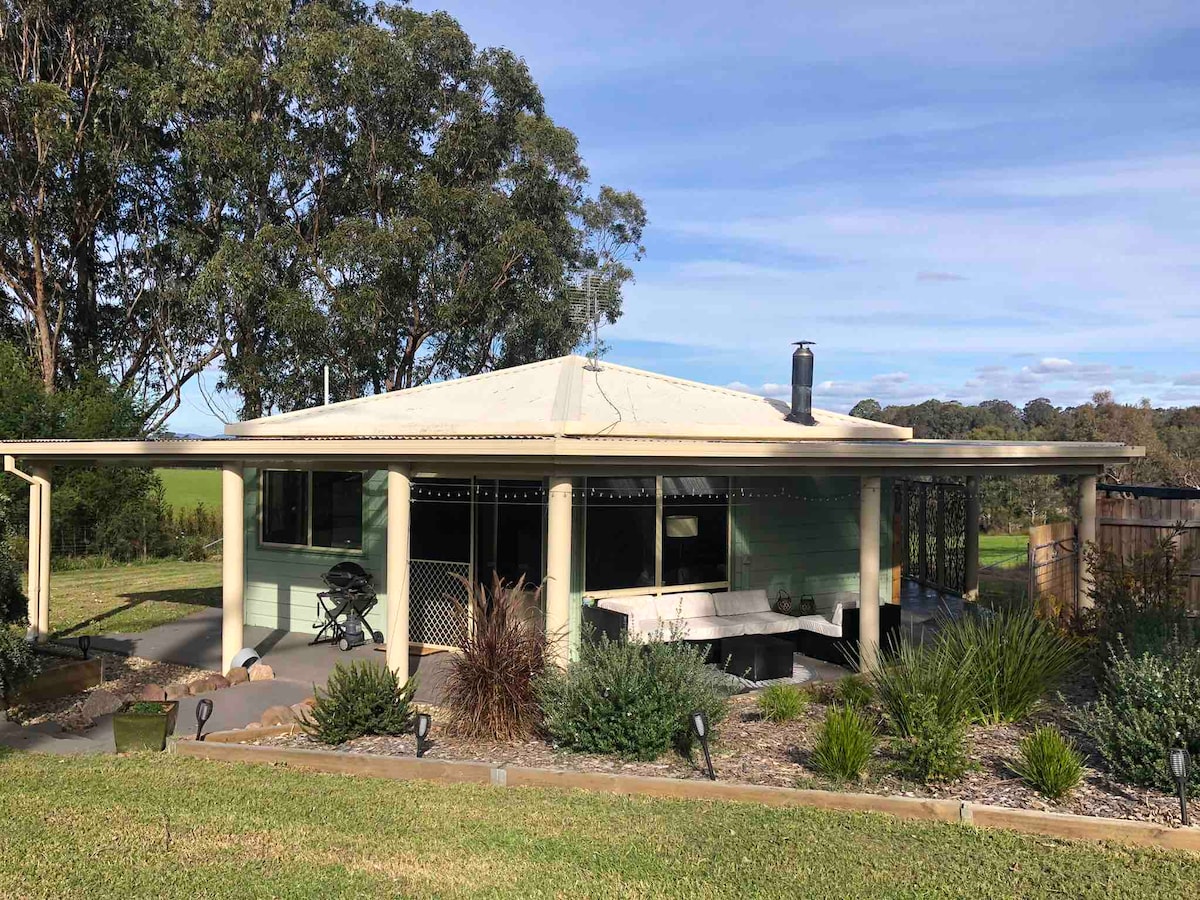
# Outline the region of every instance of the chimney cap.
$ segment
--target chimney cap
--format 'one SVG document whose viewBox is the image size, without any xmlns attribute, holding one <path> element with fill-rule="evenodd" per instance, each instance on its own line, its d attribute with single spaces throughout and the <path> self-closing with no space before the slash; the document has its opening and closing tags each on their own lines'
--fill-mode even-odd
<svg viewBox="0 0 1200 900">
<path fill-rule="evenodd" d="M 805 340 L 792 342 L 794 346 L 809 346 L 817 344 L 815 341 Z"/>
</svg>

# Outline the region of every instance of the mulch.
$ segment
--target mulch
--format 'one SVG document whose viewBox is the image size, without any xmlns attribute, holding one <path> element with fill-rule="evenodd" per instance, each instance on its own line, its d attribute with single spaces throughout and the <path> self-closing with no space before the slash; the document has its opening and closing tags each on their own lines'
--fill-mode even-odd
<svg viewBox="0 0 1200 900">
<path fill-rule="evenodd" d="M 974 726 L 967 735 L 971 768 L 963 778 L 951 784 L 921 784 L 905 777 L 899 760 L 883 739 L 870 773 L 862 781 L 848 785 L 833 782 L 810 768 L 811 753 L 828 707 L 822 692 L 798 720 L 777 725 L 760 718 L 754 693 L 732 697 L 729 718 L 716 730 L 712 751 L 714 766 L 720 780 L 757 785 L 845 790 L 903 796 L 963 800 L 1004 807 L 1117 818 L 1171 825 L 1179 824 L 1179 799 L 1163 792 L 1123 784 L 1109 774 L 1094 747 L 1076 729 L 1069 713 L 1095 695 L 1086 677 L 1068 684 L 1028 722 L 1020 725 Z M 690 760 L 672 753 L 650 763 L 567 751 L 538 738 L 515 742 L 467 740 L 439 729 L 437 707 L 424 707 L 435 719 L 426 757 L 514 766 L 691 779 L 705 778 L 701 754 Z M 1014 775 L 1009 764 L 1018 757 L 1018 742 L 1039 724 L 1055 724 L 1070 735 L 1088 759 L 1084 782 L 1065 799 L 1048 801 Z M 416 751 L 414 736 L 365 736 L 335 748 L 346 753 L 412 757 Z M 302 733 L 262 738 L 252 743 L 263 745 L 331 749 Z M 1193 819 L 1200 818 L 1200 799 L 1191 803 Z"/>
</svg>

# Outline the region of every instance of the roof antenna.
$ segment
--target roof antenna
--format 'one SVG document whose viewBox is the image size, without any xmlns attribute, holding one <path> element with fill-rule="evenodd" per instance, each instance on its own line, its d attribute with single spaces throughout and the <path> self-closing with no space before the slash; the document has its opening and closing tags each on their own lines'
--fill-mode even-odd
<svg viewBox="0 0 1200 900">
<path fill-rule="evenodd" d="M 598 337 L 598 330 L 602 323 L 602 318 L 606 318 L 614 306 L 616 296 L 612 286 L 597 269 L 582 270 L 575 279 L 575 283 L 567 288 L 570 321 L 575 324 L 589 326 L 591 333 L 591 347 L 588 353 L 588 362 L 584 368 L 589 371 L 597 372 L 601 370 L 599 363 L 600 347 Z"/>
</svg>

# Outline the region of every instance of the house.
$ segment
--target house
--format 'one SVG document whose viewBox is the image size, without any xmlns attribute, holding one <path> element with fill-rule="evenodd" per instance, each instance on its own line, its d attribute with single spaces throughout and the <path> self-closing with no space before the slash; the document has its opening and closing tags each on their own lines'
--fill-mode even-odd
<svg viewBox="0 0 1200 900">
<path fill-rule="evenodd" d="M 53 465 L 68 463 L 221 467 L 223 472 L 223 662 L 227 668 L 241 647 L 243 624 L 311 632 L 322 573 L 339 561 L 354 560 L 372 573 L 380 590 L 388 663 L 406 672 L 410 644 L 454 646 L 465 629 L 461 580 L 518 579 L 543 587 L 542 610 L 559 661 L 568 659 L 580 639 L 582 606 L 607 598 L 763 588 L 772 596 L 811 597 L 820 613 L 851 597 L 861 606 L 860 640 L 865 660 L 877 652 L 879 604 L 894 601 L 895 486 L 910 478 L 961 478 L 967 524 L 962 528 L 962 584 L 969 595 L 977 579 L 978 477 L 984 474 L 1054 473 L 1080 479 L 1079 535 L 1085 541 L 1095 534 L 1095 481 L 1104 468 L 1142 455 L 1142 449 L 1112 443 L 1037 443 L 916 440 L 908 429 L 811 408 L 812 354 L 803 346 L 794 356 L 792 403 L 574 356 L 233 424 L 226 439 L 139 441 L 33 441 L 0 443 L 6 469 L 30 482 L 30 618 L 36 638 L 47 638 L 50 601 L 49 528 Z"/>
</svg>

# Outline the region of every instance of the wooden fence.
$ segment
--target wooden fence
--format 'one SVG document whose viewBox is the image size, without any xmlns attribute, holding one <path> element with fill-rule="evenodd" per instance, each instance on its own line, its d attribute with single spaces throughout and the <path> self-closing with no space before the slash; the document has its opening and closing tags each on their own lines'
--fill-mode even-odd
<svg viewBox="0 0 1200 900">
<path fill-rule="evenodd" d="M 1194 555 L 1188 597 L 1190 609 L 1200 610 L 1200 499 L 1170 499 L 1155 497 L 1131 497 L 1100 494 L 1097 500 L 1097 542 L 1100 547 L 1125 555 L 1149 548 L 1156 541 L 1173 534 L 1177 528 L 1182 527 L 1177 542 L 1180 552 L 1192 551 Z"/>
<path fill-rule="evenodd" d="M 1077 546 L 1074 522 L 1066 521 L 1032 527 L 1029 532 L 1028 593 L 1047 618 L 1057 618 L 1065 611 L 1073 611 L 1076 607 Z"/>
</svg>

